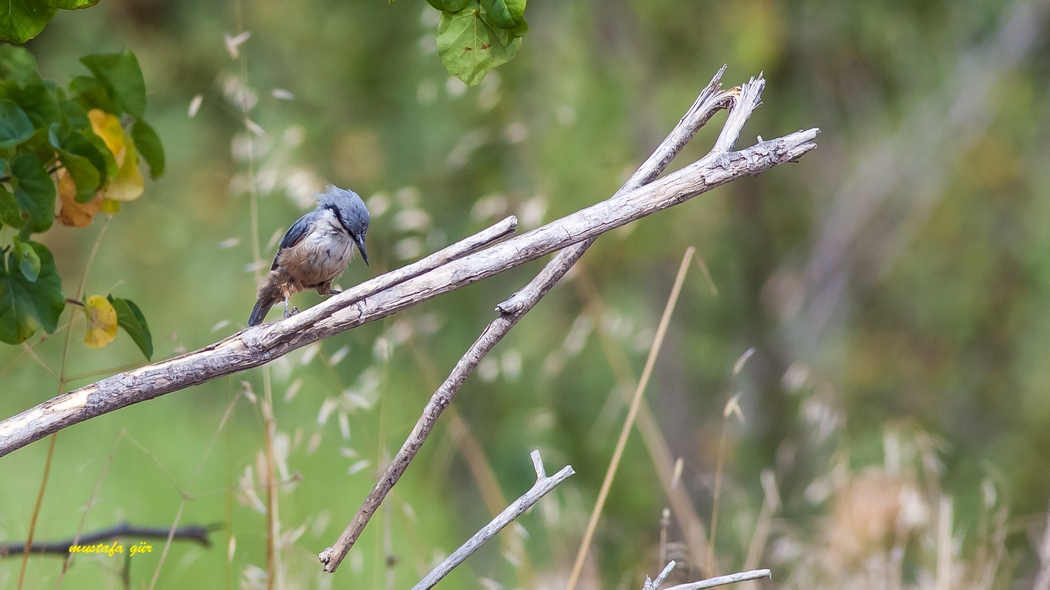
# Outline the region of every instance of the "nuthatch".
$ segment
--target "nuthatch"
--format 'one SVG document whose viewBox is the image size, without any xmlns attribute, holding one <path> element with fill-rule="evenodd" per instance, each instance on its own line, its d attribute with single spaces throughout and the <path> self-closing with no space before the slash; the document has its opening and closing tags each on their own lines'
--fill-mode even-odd
<svg viewBox="0 0 1050 590">
<path fill-rule="evenodd" d="M 333 281 L 345 270 L 352 258 L 354 244 L 356 244 L 367 266 L 368 258 L 364 242 L 369 223 L 369 214 L 363 201 L 355 192 L 328 185 L 325 192 L 318 195 L 319 201 L 317 208 L 298 219 L 283 236 L 265 283 L 259 290 L 257 302 L 248 321 L 250 327 L 262 322 L 270 309 L 283 298 L 285 306 L 285 319 L 291 315 L 288 306 L 289 295 L 313 288 L 321 295 L 339 294 L 331 288 Z"/>
</svg>

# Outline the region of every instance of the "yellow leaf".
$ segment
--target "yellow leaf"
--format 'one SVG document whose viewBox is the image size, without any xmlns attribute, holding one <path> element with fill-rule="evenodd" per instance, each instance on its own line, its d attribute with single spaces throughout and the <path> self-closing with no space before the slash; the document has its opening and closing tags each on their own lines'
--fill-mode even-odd
<svg viewBox="0 0 1050 590">
<path fill-rule="evenodd" d="M 117 117 L 99 109 L 92 109 L 87 113 L 95 134 L 101 137 L 113 155 L 118 167 L 117 177 L 109 179 L 101 192 L 104 199 L 112 201 L 130 201 L 139 197 L 144 192 L 144 180 L 138 168 L 138 156 L 131 136 L 126 133 Z"/>
<path fill-rule="evenodd" d="M 85 344 L 92 348 L 100 348 L 106 346 L 115 338 L 118 325 L 117 312 L 109 301 L 103 296 L 95 295 L 88 298 L 85 309 L 88 321 L 85 339 Z"/>
<path fill-rule="evenodd" d="M 126 134 L 117 117 L 100 109 L 93 109 L 88 112 L 88 117 L 95 134 L 102 138 L 116 160 L 118 166 L 123 164 L 126 149 L 125 140 Z"/>
<path fill-rule="evenodd" d="M 86 227 L 90 225 L 94 215 L 102 209 L 102 199 L 99 194 L 91 201 L 84 203 L 75 202 L 76 188 L 75 183 L 64 167 L 57 170 L 57 190 L 61 207 L 58 216 L 58 221 L 64 225 L 76 227 Z"/>
<path fill-rule="evenodd" d="M 139 197 L 144 191 L 144 180 L 137 166 L 138 158 L 131 136 L 124 137 L 126 153 L 123 162 L 120 166 L 117 176 L 109 181 L 104 191 L 105 200 L 120 201 L 130 201 Z"/>
<path fill-rule="evenodd" d="M 109 215 L 113 215 L 120 212 L 121 208 L 121 202 L 109 199 L 102 199 L 102 211 Z"/>
</svg>

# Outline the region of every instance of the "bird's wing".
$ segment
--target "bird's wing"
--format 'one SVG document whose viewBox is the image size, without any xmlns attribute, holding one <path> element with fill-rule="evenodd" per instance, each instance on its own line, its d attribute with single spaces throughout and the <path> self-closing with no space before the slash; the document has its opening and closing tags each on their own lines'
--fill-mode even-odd
<svg viewBox="0 0 1050 590">
<path fill-rule="evenodd" d="M 281 241 L 270 270 L 275 270 L 278 265 L 278 261 L 281 251 L 294 246 L 301 242 L 306 235 L 310 232 L 311 226 L 311 218 L 313 211 L 299 218 L 287 231 L 284 235 Z"/>
</svg>

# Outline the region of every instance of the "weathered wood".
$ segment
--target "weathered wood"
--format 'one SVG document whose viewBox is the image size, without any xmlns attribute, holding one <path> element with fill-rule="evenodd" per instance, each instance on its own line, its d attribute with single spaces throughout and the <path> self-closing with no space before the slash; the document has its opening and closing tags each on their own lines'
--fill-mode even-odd
<svg viewBox="0 0 1050 590">
<path fill-rule="evenodd" d="M 571 466 L 565 466 L 552 476 L 546 476 L 540 455 L 538 450 L 533 450 L 532 457 L 537 476 L 537 480 L 531 488 L 476 533 L 414 586 L 412 590 L 428 590 L 433 587 L 454 569 L 493 537 L 566 479 L 575 473 Z"/>
<path fill-rule="evenodd" d="M 596 238 L 591 238 L 562 250 L 524 287 L 507 300 L 496 306 L 499 316 L 493 320 L 455 366 L 449 376 L 433 395 L 406 441 L 391 461 L 336 542 L 319 556 L 326 572 L 334 572 L 355 543 L 382 502 L 399 480 L 426 440 L 443 411 L 448 407 L 468 376 L 474 371 L 480 362 L 513 327 L 571 269 Z M 731 105 L 740 94 L 740 87 L 721 91 L 720 78 L 724 71 L 724 66 L 700 94 L 690 109 L 654 152 L 616 193 L 618 195 L 648 183 L 658 176 L 713 114 Z M 752 111 L 757 102 L 744 106 Z M 759 87 L 762 81 L 751 81 Z"/>
<path fill-rule="evenodd" d="M 743 176 L 753 175 L 798 158 L 815 148 L 816 128 L 757 143 L 747 149 L 712 154 L 670 175 L 591 206 L 529 232 L 474 253 L 456 258 L 412 277 L 407 267 L 365 282 L 286 320 L 249 328 L 199 350 L 119 374 L 56 397 L 0 423 L 0 457 L 66 427 L 127 406 L 265 364 L 293 350 L 351 328 L 383 318 L 447 292 L 453 291 L 578 243 L 680 203 Z"/>
</svg>

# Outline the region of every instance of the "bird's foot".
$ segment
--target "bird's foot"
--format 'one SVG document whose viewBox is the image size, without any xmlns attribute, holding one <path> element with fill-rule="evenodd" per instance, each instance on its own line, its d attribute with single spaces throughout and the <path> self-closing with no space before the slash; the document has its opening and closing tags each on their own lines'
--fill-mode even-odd
<svg viewBox="0 0 1050 590">
<path fill-rule="evenodd" d="M 284 318 L 287 319 L 294 315 L 299 313 L 299 311 L 297 307 L 292 307 L 291 310 L 286 310 L 284 313 Z"/>
</svg>

